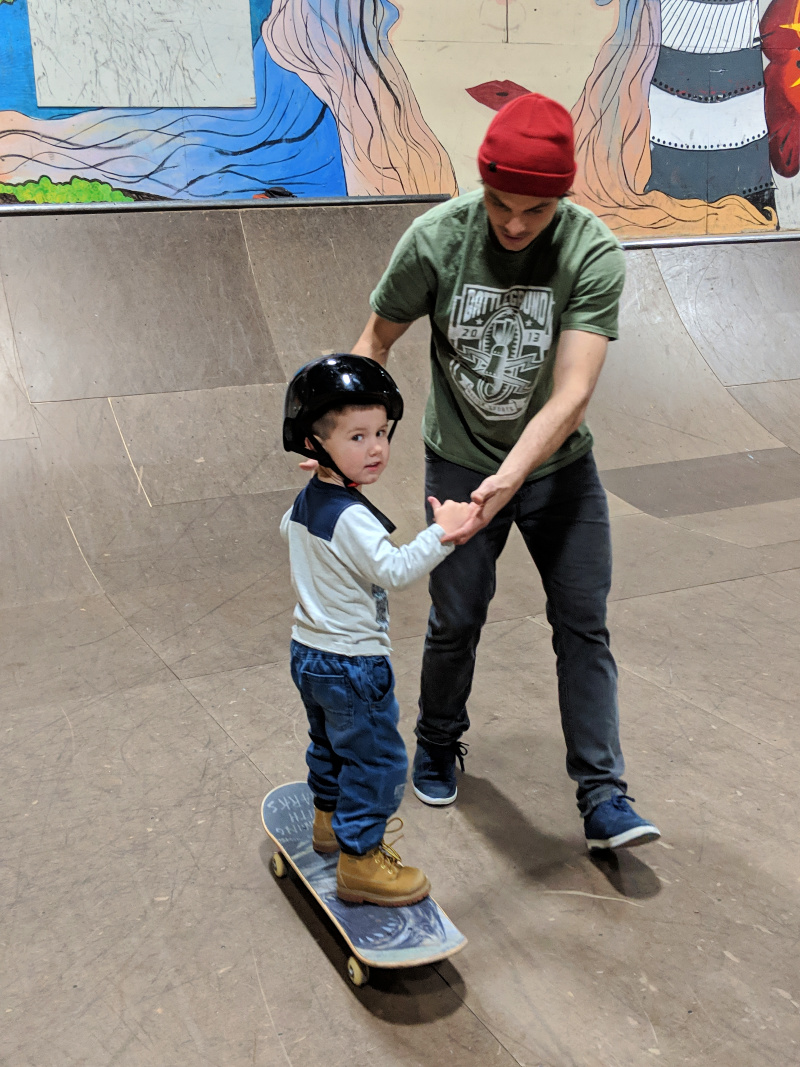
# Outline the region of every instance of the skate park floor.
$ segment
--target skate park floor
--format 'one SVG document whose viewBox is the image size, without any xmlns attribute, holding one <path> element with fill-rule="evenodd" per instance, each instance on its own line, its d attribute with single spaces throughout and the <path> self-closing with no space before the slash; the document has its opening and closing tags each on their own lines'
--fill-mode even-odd
<svg viewBox="0 0 800 1067">
<path fill-rule="evenodd" d="M 2 1012 L 0 1064 L 17 1067 L 214 1065 L 536 1067 L 769 1067 L 800 1062 L 798 778 L 800 659 L 800 478 L 799 245 L 789 241 L 629 250 L 621 339 L 613 344 L 589 416 L 612 516 L 615 573 L 608 618 L 619 670 L 622 735 L 631 795 L 664 836 L 640 849 L 588 855 L 564 759 L 552 653 L 540 583 L 515 534 L 500 561 L 497 595 L 479 647 L 466 764 L 455 806 L 428 809 L 406 791 L 401 856 L 429 873 L 435 897 L 470 941 L 462 953 L 436 966 L 376 974 L 362 990 L 347 982 L 345 948 L 297 884 L 273 879 L 258 807 L 268 789 L 304 777 L 305 715 L 287 669 L 292 596 L 278 522 L 305 478 L 280 448 L 279 419 L 284 384 L 299 364 L 325 351 L 347 350 L 365 322 L 368 294 L 405 227 L 425 203 L 0 216 L 0 501 L 4 524 L 0 595 L 0 812 L 0 920 Z M 372 495 L 409 540 L 423 524 L 420 421 L 427 380 L 427 330 L 419 323 L 400 342 L 390 364 L 408 403 L 387 474 Z M 391 599 L 393 655 L 403 732 L 410 749 L 427 604 L 425 582 Z"/>
</svg>

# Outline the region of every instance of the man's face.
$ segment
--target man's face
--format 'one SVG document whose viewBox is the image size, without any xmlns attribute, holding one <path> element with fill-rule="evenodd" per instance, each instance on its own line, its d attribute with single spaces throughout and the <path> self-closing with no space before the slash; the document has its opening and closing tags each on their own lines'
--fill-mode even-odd
<svg viewBox="0 0 800 1067">
<path fill-rule="evenodd" d="M 499 191 L 484 184 L 484 201 L 492 230 L 502 247 L 510 251 L 518 251 L 527 247 L 549 224 L 553 219 L 559 204 L 559 199 L 554 197 L 543 198 L 517 195 Z"/>
</svg>

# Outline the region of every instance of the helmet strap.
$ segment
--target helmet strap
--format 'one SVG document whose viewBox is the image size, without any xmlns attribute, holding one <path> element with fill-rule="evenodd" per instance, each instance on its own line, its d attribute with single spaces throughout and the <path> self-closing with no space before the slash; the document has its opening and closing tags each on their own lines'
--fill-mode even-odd
<svg viewBox="0 0 800 1067">
<path fill-rule="evenodd" d="M 308 451 L 309 458 L 316 459 L 319 464 L 331 470 L 341 478 L 345 486 L 349 488 L 357 487 L 359 483 L 354 482 L 347 478 L 324 447 L 317 437 L 309 433 L 308 439 L 312 444 L 312 449 Z"/>
</svg>

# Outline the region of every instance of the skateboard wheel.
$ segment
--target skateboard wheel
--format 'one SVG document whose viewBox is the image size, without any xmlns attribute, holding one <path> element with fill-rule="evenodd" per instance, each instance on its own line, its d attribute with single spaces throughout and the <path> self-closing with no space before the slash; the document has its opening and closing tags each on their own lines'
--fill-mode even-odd
<svg viewBox="0 0 800 1067">
<path fill-rule="evenodd" d="M 369 980 L 369 968 L 366 964 L 361 964 L 356 958 L 351 956 L 348 960 L 347 966 L 348 976 L 350 980 L 355 986 L 360 987 L 366 985 Z"/>
<path fill-rule="evenodd" d="M 277 852 L 273 854 L 270 864 L 273 875 L 277 878 L 282 878 L 286 876 L 287 870 L 285 862 L 280 852 Z"/>
</svg>

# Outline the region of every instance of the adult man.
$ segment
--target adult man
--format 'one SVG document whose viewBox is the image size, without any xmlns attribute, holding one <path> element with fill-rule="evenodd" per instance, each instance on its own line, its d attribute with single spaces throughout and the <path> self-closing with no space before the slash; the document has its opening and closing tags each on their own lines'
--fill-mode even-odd
<svg viewBox="0 0 800 1067">
<path fill-rule="evenodd" d="M 617 240 L 594 215 L 565 198 L 575 176 L 572 122 L 563 106 L 534 93 L 508 103 L 492 121 L 478 155 L 483 189 L 441 204 L 416 220 L 400 241 L 370 301 L 373 313 L 353 351 L 385 363 L 391 346 L 417 317 L 430 316 L 432 381 L 423 428 L 426 451 L 426 496 L 472 501 L 481 506 L 453 538 L 461 546 L 430 575 L 432 605 L 424 652 L 413 783 L 418 798 L 431 805 L 446 805 L 456 800 L 456 759 L 463 761 L 462 735 L 469 725 L 466 703 L 471 688 L 476 649 L 495 586 L 495 564 L 515 521 L 542 577 L 555 649 L 568 772 L 575 781 L 589 848 L 613 848 L 655 840 L 660 832 L 630 808 L 619 740 L 615 666 L 604 618 L 612 570 L 607 503 L 591 452 L 592 438 L 583 418 L 604 361 L 608 340 L 616 337 L 619 298 L 624 282 L 624 257 Z"/>
</svg>

